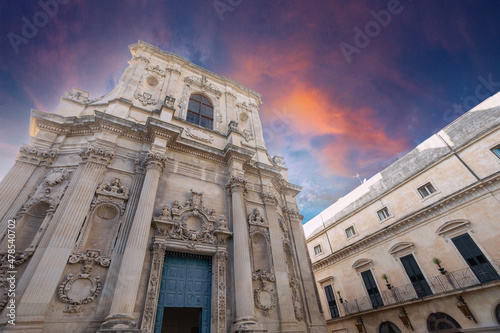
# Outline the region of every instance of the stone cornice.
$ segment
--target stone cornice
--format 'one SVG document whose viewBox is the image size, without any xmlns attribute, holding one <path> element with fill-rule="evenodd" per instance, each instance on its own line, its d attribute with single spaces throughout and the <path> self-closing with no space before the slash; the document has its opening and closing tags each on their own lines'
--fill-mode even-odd
<svg viewBox="0 0 500 333">
<path fill-rule="evenodd" d="M 402 233 L 415 226 L 427 221 L 451 210 L 465 203 L 497 189 L 492 185 L 500 181 L 500 171 L 490 176 L 466 187 L 432 204 L 406 216 L 383 228 L 363 238 L 356 242 L 337 251 L 318 261 L 313 263 L 313 270 L 315 271 L 323 269 L 341 260 L 377 244 L 382 241 Z M 320 236 L 325 232 L 323 231 L 306 240 L 309 241 Z"/>
</svg>

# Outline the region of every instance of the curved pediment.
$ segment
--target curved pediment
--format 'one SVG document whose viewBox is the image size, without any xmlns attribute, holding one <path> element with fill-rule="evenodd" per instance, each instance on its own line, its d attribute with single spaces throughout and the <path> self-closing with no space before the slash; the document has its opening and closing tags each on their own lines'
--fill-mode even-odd
<svg viewBox="0 0 500 333">
<path fill-rule="evenodd" d="M 401 242 L 394 245 L 389 249 L 389 253 L 394 256 L 396 257 L 400 257 L 409 254 L 413 251 L 414 246 L 414 242 Z"/>
<path fill-rule="evenodd" d="M 437 234 L 443 237 L 447 238 L 463 233 L 468 232 L 466 231 L 470 229 L 470 221 L 463 219 L 459 219 L 461 220 L 453 220 L 445 223 L 439 227 L 436 231 Z"/>
<path fill-rule="evenodd" d="M 364 258 L 357 260 L 352 266 L 352 268 L 358 270 L 367 268 L 365 269 L 367 269 L 371 268 L 373 261 L 369 259 Z"/>
</svg>

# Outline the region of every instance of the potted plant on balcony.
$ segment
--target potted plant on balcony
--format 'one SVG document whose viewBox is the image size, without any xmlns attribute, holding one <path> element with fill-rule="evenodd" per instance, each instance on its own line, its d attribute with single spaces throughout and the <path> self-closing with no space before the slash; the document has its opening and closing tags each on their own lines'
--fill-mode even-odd
<svg viewBox="0 0 500 333">
<path fill-rule="evenodd" d="M 393 289 L 392 288 L 391 284 L 388 281 L 388 276 L 384 273 L 382 276 L 382 278 L 386 281 L 386 285 L 389 290 Z"/>
<path fill-rule="evenodd" d="M 439 267 L 438 270 L 439 270 L 442 275 L 443 273 L 443 275 L 447 273 L 447 271 L 440 265 L 442 261 L 438 258 L 436 257 L 435 256 L 432 260 L 434 264 L 435 264 Z"/>
<path fill-rule="evenodd" d="M 337 291 L 339 297 L 339 301 L 342 305 L 343 301 L 343 298 L 341 296 L 341 291 Z"/>
</svg>

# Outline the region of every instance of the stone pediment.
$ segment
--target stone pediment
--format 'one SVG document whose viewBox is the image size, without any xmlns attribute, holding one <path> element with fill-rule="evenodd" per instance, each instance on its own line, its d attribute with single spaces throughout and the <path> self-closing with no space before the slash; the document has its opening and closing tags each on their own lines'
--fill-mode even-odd
<svg viewBox="0 0 500 333">
<path fill-rule="evenodd" d="M 445 223 L 439 227 L 436 231 L 437 234 L 445 238 L 449 238 L 466 232 L 471 228 L 471 224 L 469 220 L 453 220 Z"/>
</svg>

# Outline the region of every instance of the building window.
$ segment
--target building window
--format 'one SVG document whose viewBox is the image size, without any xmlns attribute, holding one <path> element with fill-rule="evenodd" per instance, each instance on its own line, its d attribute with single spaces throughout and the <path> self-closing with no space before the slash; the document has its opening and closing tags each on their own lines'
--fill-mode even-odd
<svg viewBox="0 0 500 333">
<path fill-rule="evenodd" d="M 314 251 L 315 255 L 318 255 L 322 253 L 322 249 L 321 245 L 318 245 L 314 247 Z"/>
<path fill-rule="evenodd" d="M 209 99 L 202 95 L 198 94 L 194 94 L 190 97 L 187 114 L 186 121 L 212 130 L 213 122 L 213 106 Z"/>
<path fill-rule="evenodd" d="M 423 198 L 424 198 L 436 192 L 436 191 L 432 184 L 430 182 L 418 188 L 418 191 L 422 197 Z"/>
<path fill-rule="evenodd" d="M 382 221 L 390 217 L 390 215 L 389 211 L 387 207 L 385 207 L 378 211 L 377 210 L 377 214 L 378 216 L 380 221 Z"/>
<path fill-rule="evenodd" d="M 349 238 L 355 235 L 356 233 L 354 227 L 355 226 L 350 226 L 349 228 L 345 229 L 345 230 L 347 237 L 348 238 Z"/>
<path fill-rule="evenodd" d="M 495 148 L 491 149 L 492 152 L 499 158 L 500 158 L 500 145 L 496 146 Z"/>
</svg>

